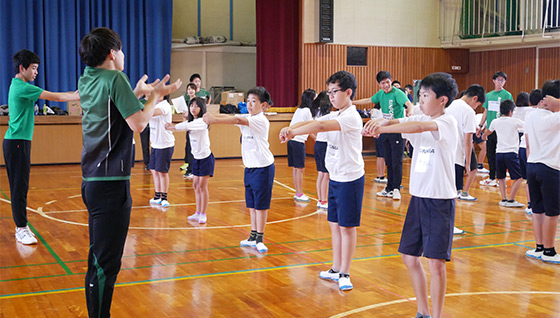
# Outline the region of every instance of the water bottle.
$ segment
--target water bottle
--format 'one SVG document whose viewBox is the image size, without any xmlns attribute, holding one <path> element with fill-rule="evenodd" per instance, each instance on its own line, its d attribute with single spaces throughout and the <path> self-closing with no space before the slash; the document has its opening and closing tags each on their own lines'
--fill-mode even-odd
<svg viewBox="0 0 560 318">
<path fill-rule="evenodd" d="M 47 108 L 45 104 L 43 107 L 43 115 L 47 115 Z"/>
<path fill-rule="evenodd" d="M 34 106 L 34 115 L 39 115 L 39 108 L 37 104 Z"/>
</svg>

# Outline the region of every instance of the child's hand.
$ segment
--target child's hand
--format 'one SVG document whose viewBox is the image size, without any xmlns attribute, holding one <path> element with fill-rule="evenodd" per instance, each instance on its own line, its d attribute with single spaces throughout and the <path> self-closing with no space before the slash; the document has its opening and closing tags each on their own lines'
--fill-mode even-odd
<svg viewBox="0 0 560 318">
<path fill-rule="evenodd" d="M 208 113 L 205 113 L 202 118 L 203 118 L 203 120 L 206 124 L 210 125 L 214 123 L 215 121 L 215 117 L 214 117 Z"/>
<path fill-rule="evenodd" d="M 284 127 L 286 128 L 282 128 L 279 135 L 279 140 L 280 138 L 281 143 L 285 143 L 290 140 L 294 137 L 294 135 L 292 131 L 289 127 Z"/>
<path fill-rule="evenodd" d="M 378 137 L 379 133 L 379 128 L 382 126 L 386 126 L 389 122 L 386 120 L 381 118 L 376 120 L 371 120 L 366 123 L 362 131 L 362 135 L 367 136 L 369 136 Z"/>
<path fill-rule="evenodd" d="M 175 124 L 172 123 L 168 123 L 165 125 L 165 129 L 168 130 L 175 131 Z"/>
<path fill-rule="evenodd" d="M 551 110 L 551 108 L 560 107 L 560 99 L 554 97 L 549 95 L 546 95 L 543 99 L 542 101 L 543 107 L 544 108 L 548 110 Z"/>
</svg>

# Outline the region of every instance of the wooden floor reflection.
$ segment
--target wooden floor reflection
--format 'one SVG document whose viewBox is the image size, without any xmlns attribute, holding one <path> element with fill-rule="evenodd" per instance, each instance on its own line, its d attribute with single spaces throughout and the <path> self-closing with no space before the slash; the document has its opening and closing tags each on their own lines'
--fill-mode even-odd
<svg viewBox="0 0 560 318">
<path fill-rule="evenodd" d="M 180 162 L 172 162 L 169 198 L 170 208 L 164 210 L 147 204 L 154 191 L 152 177 L 139 163 L 133 170 L 131 190 L 134 201 L 130 229 L 112 307 L 112 317 L 380 317 L 412 317 L 416 312 L 413 289 L 397 250 L 402 225 L 410 197 L 408 191 L 409 159 L 405 159 L 402 201 L 375 197 L 384 186 L 375 183 L 375 157 L 365 157 L 367 174 L 361 225 L 358 230 L 358 245 L 351 270 L 354 291 L 340 292 L 337 285 L 318 278 L 318 272 L 329 268 L 331 258 L 330 233 L 325 214 L 317 211 L 316 200 L 306 204 L 293 202 L 292 172 L 285 158 L 277 158 L 274 191 L 264 239 L 270 251 L 263 256 L 251 248 L 239 248 L 239 241 L 247 237 L 250 230 L 250 218 L 244 203 L 243 170 L 241 159 L 216 160 L 215 176 L 209 182 L 210 201 L 207 224 L 188 223 L 187 218 L 195 209 L 192 182 L 184 180 L 179 172 Z M 80 197 L 81 171 L 78 165 L 32 167 L 28 205 L 30 223 L 40 242 L 36 247 L 16 244 L 9 202 L 9 189 L 5 169 L 0 170 L 0 317 L 87 317 L 83 284 L 88 249 L 87 213 Z M 451 262 L 447 264 L 448 286 L 444 312 L 447 317 L 560 317 L 560 267 L 524 257 L 525 250 L 534 246 L 531 219 L 520 209 L 499 207 L 499 188 L 482 187 L 478 183 L 485 175 L 479 175 L 471 192 L 479 202 L 457 202 L 456 225 L 467 232 L 455 238 Z M 307 158 L 304 184 L 305 193 L 316 198 L 314 160 Z M 516 200 L 526 203 L 524 186 Z"/>
</svg>

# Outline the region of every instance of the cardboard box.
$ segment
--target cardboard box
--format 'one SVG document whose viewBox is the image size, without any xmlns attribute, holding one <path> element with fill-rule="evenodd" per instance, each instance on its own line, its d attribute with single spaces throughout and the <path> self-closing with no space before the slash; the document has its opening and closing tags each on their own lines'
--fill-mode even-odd
<svg viewBox="0 0 560 318">
<path fill-rule="evenodd" d="M 221 99 L 220 104 L 224 105 L 228 104 L 232 104 L 236 106 L 239 102 L 243 102 L 245 101 L 245 97 L 244 92 L 233 91 L 229 91 L 227 92 L 222 92 L 221 95 Z"/>
<path fill-rule="evenodd" d="M 82 110 L 80 105 L 80 101 L 70 101 L 68 102 L 67 103 L 67 111 L 69 116 L 81 116 L 82 114 Z"/>
</svg>

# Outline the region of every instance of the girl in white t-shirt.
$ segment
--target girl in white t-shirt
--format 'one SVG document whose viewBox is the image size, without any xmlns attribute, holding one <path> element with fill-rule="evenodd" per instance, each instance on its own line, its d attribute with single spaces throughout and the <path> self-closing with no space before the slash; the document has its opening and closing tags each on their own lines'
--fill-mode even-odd
<svg viewBox="0 0 560 318">
<path fill-rule="evenodd" d="M 303 175 L 305 167 L 305 158 L 306 156 L 305 145 L 308 135 L 301 135 L 288 142 L 287 146 L 288 164 L 289 167 L 293 167 L 293 180 L 296 193 L 293 198 L 297 201 L 304 202 L 309 202 L 310 198 L 303 193 Z M 302 94 L 300 104 L 294 113 L 290 125 L 291 126 L 300 122 L 312 120 L 312 115 L 310 109 L 311 104 L 317 95 L 314 89 L 307 89 Z"/>
<path fill-rule="evenodd" d="M 239 126 L 242 136 L 242 159 L 245 167 L 244 180 L 246 205 L 250 212 L 251 220 L 251 233 L 249 238 L 240 242 L 240 247 L 254 247 L 261 253 L 266 253 L 268 249 L 263 241 L 265 227 L 267 219 L 267 215 L 271 200 L 275 169 L 274 162 L 274 157 L 270 150 L 268 139 L 270 123 L 263 112 L 273 105 L 269 92 L 263 87 L 257 87 L 247 91 L 247 108 L 249 115 L 212 115 L 208 113 L 204 114 L 204 120 L 208 125 L 217 124 L 229 124 Z"/>
<path fill-rule="evenodd" d="M 328 207 L 328 196 L 329 174 L 325 164 L 325 159 L 328 141 L 328 133 L 324 132 L 319 132 L 310 135 L 315 139 L 314 154 L 318 173 L 317 180 L 317 193 L 318 199 L 317 208 L 326 210 Z M 318 121 L 325 120 L 327 115 L 331 112 L 332 106 L 327 91 L 321 91 L 311 105 L 311 111 L 313 118 Z"/>
<path fill-rule="evenodd" d="M 205 100 L 199 97 L 195 97 L 189 101 L 189 111 L 186 117 L 187 121 L 185 121 L 176 125 L 172 124 L 167 124 L 166 129 L 178 131 L 188 131 L 192 154 L 194 158 L 192 167 L 193 181 L 193 187 L 195 191 L 196 205 L 196 210 L 194 214 L 188 217 L 189 221 L 197 222 L 201 224 L 207 223 L 207 217 L 206 213 L 209 200 L 208 183 L 214 172 L 215 160 L 210 148 L 208 125 L 203 121 L 202 117 L 206 112 L 206 105 Z"/>
</svg>

